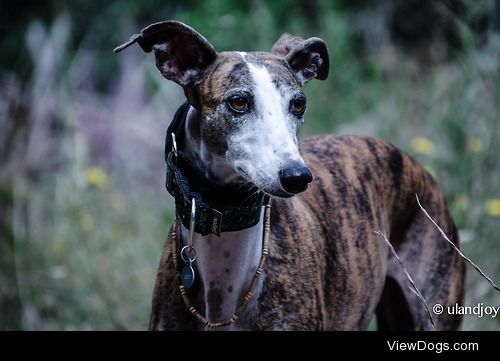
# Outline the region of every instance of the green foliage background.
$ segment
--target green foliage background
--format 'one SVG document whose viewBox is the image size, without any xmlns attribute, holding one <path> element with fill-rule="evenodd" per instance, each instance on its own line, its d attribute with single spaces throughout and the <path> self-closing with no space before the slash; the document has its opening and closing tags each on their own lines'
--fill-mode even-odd
<svg viewBox="0 0 500 361">
<path fill-rule="evenodd" d="M 500 136 L 500 5 L 494 1 L 441 0 L 381 1 L 314 0 L 244 1 L 215 0 L 155 1 L 40 1 L 0 2 L 0 26 L 4 35 L 0 39 L 0 213 L 0 329 L 48 330 L 84 330 L 143 329 L 147 328 L 152 287 L 163 244 L 174 214 L 173 204 L 164 187 L 163 134 L 174 111 L 183 100 L 182 90 L 157 74 L 152 57 L 132 48 L 116 56 L 110 50 L 150 23 L 167 19 L 182 20 L 204 34 L 219 50 L 268 50 L 283 32 L 324 38 L 330 48 L 331 74 L 325 82 L 315 81 L 307 85 L 308 109 L 301 137 L 322 133 L 350 133 L 376 135 L 409 152 L 431 171 L 443 188 L 460 231 L 465 253 L 478 262 L 493 279 L 500 280 L 499 252 L 500 198 L 499 170 Z M 468 269 L 466 305 L 500 306 L 500 297 L 472 269 Z M 464 330 L 500 330 L 500 319 L 465 317 Z"/>
</svg>

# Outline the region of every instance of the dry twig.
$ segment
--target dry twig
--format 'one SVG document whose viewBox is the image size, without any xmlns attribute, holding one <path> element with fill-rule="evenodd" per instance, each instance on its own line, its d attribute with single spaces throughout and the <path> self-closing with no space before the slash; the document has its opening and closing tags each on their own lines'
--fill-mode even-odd
<svg viewBox="0 0 500 361">
<path fill-rule="evenodd" d="M 401 260 L 397 254 L 394 248 L 387 238 L 387 237 L 383 232 L 379 231 L 375 231 L 375 233 L 381 235 L 387 244 L 392 253 L 399 263 L 403 269 L 404 273 L 410 284 L 409 288 L 419 299 L 423 304 L 431 322 L 433 329 L 436 329 L 435 324 L 428 306 L 426 301 L 421 293 L 416 286 L 406 267 Z"/>
<path fill-rule="evenodd" d="M 425 215 L 435 226 L 439 231 L 443 237 L 454 249 L 454 250 L 458 252 L 460 256 L 464 259 L 476 269 L 494 288 L 496 291 L 500 292 L 499 286 L 489 277 L 483 272 L 479 266 L 478 266 L 461 252 L 456 246 L 447 236 L 445 233 L 439 226 L 431 217 L 425 209 L 420 203 L 418 195 L 416 194 L 417 203 L 422 211 Z"/>
</svg>

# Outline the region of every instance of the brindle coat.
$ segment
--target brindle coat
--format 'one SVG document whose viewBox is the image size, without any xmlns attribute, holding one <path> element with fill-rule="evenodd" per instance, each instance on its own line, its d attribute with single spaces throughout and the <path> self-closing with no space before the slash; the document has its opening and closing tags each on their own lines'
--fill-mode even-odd
<svg viewBox="0 0 500 361">
<path fill-rule="evenodd" d="M 379 329 L 431 329 L 428 317 L 422 304 L 408 288 L 400 266 L 392 256 L 382 238 L 373 232 L 380 230 L 386 233 L 430 307 L 437 303 L 445 306 L 463 302 L 464 263 L 419 210 L 415 197 L 417 193 L 422 204 L 455 244 L 459 244 L 457 231 L 448 211 L 446 201 L 435 180 L 414 160 L 392 145 L 370 137 L 346 136 L 322 136 L 305 139 L 301 143 L 301 153 L 315 177 L 307 191 L 288 199 L 272 198 L 270 254 L 266 264 L 262 291 L 259 301 L 260 311 L 255 319 L 249 321 L 253 330 L 365 330 L 376 311 Z M 200 324 L 190 313 L 182 302 L 172 261 L 170 235 L 164 249 L 155 286 L 150 324 L 150 330 L 168 329 L 173 330 L 200 329 Z M 438 330 L 452 330 L 460 328 L 461 316 L 443 314 L 439 316 L 433 315 Z M 196 296 L 200 290 L 195 288 L 189 293 L 193 303 L 202 305 Z"/>
</svg>

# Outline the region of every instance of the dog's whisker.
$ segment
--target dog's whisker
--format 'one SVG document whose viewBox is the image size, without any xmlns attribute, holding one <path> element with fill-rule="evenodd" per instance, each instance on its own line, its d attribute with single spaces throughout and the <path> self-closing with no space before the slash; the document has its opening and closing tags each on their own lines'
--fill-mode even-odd
<svg viewBox="0 0 500 361">
<path fill-rule="evenodd" d="M 247 201 L 253 197 L 260 192 L 260 189 L 257 189 L 245 198 L 240 204 L 240 206 L 243 206 L 245 203 Z M 257 203 L 258 199 L 259 198 L 255 198 L 254 201 L 253 207 L 255 207 Z"/>
</svg>

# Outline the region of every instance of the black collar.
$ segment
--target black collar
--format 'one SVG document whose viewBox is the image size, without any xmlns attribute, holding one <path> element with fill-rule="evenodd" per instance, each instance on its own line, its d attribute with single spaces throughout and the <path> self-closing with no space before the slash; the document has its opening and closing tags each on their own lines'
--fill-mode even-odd
<svg viewBox="0 0 500 361">
<path fill-rule="evenodd" d="M 184 153 L 178 150 L 176 155 L 173 150 L 172 133 L 176 136 L 178 141 L 183 138 L 184 125 L 190 105 L 186 101 L 176 112 L 172 121 L 167 130 L 165 145 L 165 155 L 167 167 L 166 180 L 166 188 L 175 199 L 176 211 L 185 227 L 189 227 L 191 211 L 191 204 L 193 197 L 196 202 L 196 209 L 195 232 L 205 235 L 212 233 L 220 236 L 220 232 L 237 231 L 252 227 L 259 222 L 261 215 L 261 210 L 264 203 L 264 194 L 255 188 L 243 190 L 236 188 L 222 187 L 212 182 L 200 172 L 198 168 L 188 159 Z"/>
</svg>

